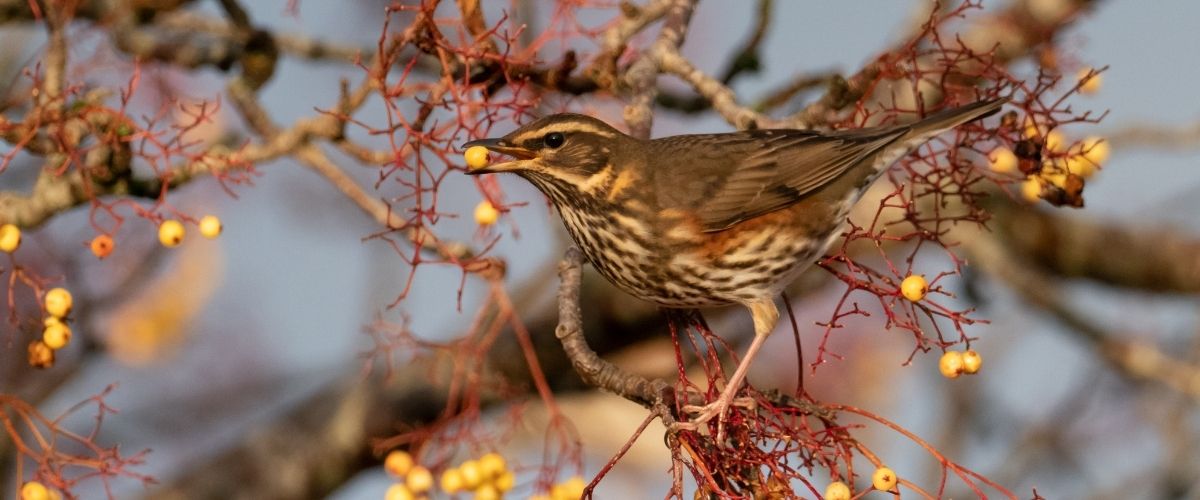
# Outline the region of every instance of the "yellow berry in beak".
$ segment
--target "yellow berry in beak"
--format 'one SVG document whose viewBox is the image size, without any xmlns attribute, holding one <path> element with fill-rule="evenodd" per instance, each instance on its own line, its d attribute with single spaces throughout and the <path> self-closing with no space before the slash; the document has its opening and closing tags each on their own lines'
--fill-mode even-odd
<svg viewBox="0 0 1200 500">
<path fill-rule="evenodd" d="M 482 168 L 488 164 L 488 148 L 481 146 L 472 146 L 465 151 L 464 156 L 468 168 L 473 169 Z"/>
</svg>

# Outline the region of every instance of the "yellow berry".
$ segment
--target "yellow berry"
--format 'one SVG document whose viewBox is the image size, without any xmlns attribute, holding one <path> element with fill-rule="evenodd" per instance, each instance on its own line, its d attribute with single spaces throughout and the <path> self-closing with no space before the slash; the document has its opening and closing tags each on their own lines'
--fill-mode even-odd
<svg viewBox="0 0 1200 500">
<path fill-rule="evenodd" d="M 49 347 L 41 340 L 33 340 L 28 347 L 28 363 L 33 367 L 43 369 L 53 366 L 55 359 L 55 351 Z"/>
<path fill-rule="evenodd" d="M 1080 151 L 1084 158 L 1090 161 L 1095 165 L 1103 165 L 1109 157 L 1111 152 L 1111 147 L 1108 141 L 1100 137 L 1095 136 L 1091 136 L 1081 140 Z"/>
<path fill-rule="evenodd" d="M 968 374 L 975 374 L 980 370 L 982 362 L 981 356 L 975 351 L 971 350 L 967 350 L 962 354 L 963 364 L 963 371 Z"/>
<path fill-rule="evenodd" d="M 1057 130 L 1050 130 L 1045 137 L 1045 147 L 1047 151 L 1054 152 L 1063 152 L 1070 144 L 1069 142 L 1061 132 Z"/>
<path fill-rule="evenodd" d="M 29 481 L 24 484 L 20 490 L 21 500 L 50 500 L 50 490 L 44 485 L 37 481 Z"/>
<path fill-rule="evenodd" d="M 476 489 L 474 497 L 475 500 L 498 500 L 500 497 L 500 493 L 496 487 L 492 485 L 485 484 Z"/>
<path fill-rule="evenodd" d="M 1017 158 L 1010 148 L 1000 147 L 994 150 L 988 156 L 990 168 L 994 171 L 1000 173 L 1010 173 L 1016 171 L 1018 163 Z"/>
<path fill-rule="evenodd" d="M 1092 177 L 1095 173 L 1097 168 L 1096 165 L 1081 154 L 1073 154 L 1065 160 L 1067 172 L 1077 175 L 1086 179 Z"/>
<path fill-rule="evenodd" d="M 19 228 L 12 224 L 5 224 L 0 227 L 0 251 L 8 253 L 12 253 L 17 250 L 21 242 L 21 232 Z"/>
<path fill-rule="evenodd" d="M 823 496 L 824 500 L 849 500 L 851 497 L 851 492 L 848 486 L 839 480 L 828 485 Z"/>
<path fill-rule="evenodd" d="M 1040 199 L 1043 187 L 1043 181 L 1039 178 L 1035 176 L 1030 176 L 1021 184 L 1021 191 L 1023 198 L 1030 202 L 1036 202 Z"/>
<path fill-rule="evenodd" d="M 515 476 L 512 471 L 505 470 L 494 479 L 494 486 L 502 493 L 511 490 L 515 485 Z"/>
<path fill-rule="evenodd" d="M 71 311 L 73 304 L 73 299 L 69 291 L 63 288 L 55 288 L 48 291 L 45 295 L 43 300 L 47 313 L 54 317 L 61 318 L 66 317 Z"/>
<path fill-rule="evenodd" d="M 464 156 L 467 166 L 471 169 L 476 169 L 484 167 L 488 164 L 488 148 L 481 146 L 472 146 L 465 151 Z"/>
<path fill-rule="evenodd" d="M 202 217 L 199 223 L 199 230 L 202 236 L 208 239 L 214 239 L 220 235 L 223 229 L 222 223 L 219 218 L 213 215 L 207 215 Z"/>
<path fill-rule="evenodd" d="M 1044 181 L 1060 188 L 1065 188 L 1067 180 L 1067 173 L 1048 173 L 1044 170 L 1041 175 Z"/>
<path fill-rule="evenodd" d="M 897 484 L 898 478 L 893 470 L 887 467 L 879 467 L 874 472 L 872 476 L 872 484 L 875 489 L 882 491 L 891 491 Z"/>
<path fill-rule="evenodd" d="M 928 291 L 928 284 L 923 275 L 910 275 L 901 282 L 901 294 L 907 299 L 914 302 L 922 300 Z"/>
<path fill-rule="evenodd" d="M 440 479 L 440 487 L 444 492 L 452 494 L 464 489 L 464 483 L 462 475 L 459 469 L 455 468 L 451 468 L 443 472 L 443 473 Z"/>
<path fill-rule="evenodd" d="M 169 247 L 176 247 L 183 241 L 185 230 L 183 224 L 177 220 L 170 219 L 162 222 L 159 227 L 159 231 L 158 235 L 160 243 L 164 246 Z"/>
<path fill-rule="evenodd" d="M 478 460 L 483 476 L 489 478 L 495 478 L 500 476 L 507 468 L 506 462 L 502 455 L 494 452 L 490 452 L 485 454 Z"/>
<path fill-rule="evenodd" d="M 106 234 L 100 234 L 91 240 L 89 247 L 93 254 L 98 258 L 103 259 L 110 255 L 115 246 L 112 237 Z"/>
<path fill-rule="evenodd" d="M 463 484 L 466 489 L 473 490 L 479 486 L 484 481 L 485 477 L 479 462 L 475 460 L 467 460 L 458 467 L 463 480 Z"/>
<path fill-rule="evenodd" d="M 44 330 L 42 339 L 45 344 L 52 349 L 57 350 L 66 346 L 71 339 L 71 331 L 67 325 L 59 321 L 59 322 L 47 325 Z"/>
<path fill-rule="evenodd" d="M 480 225 L 485 226 L 493 224 L 498 220 L 499 214 L 498 210 L 487 200 L 483 200 L 475 207 L 474 215 L 476 222 Z"/>
<path fill-rule="evenodd" d="M 385 500 L 414 500 L 417 498 L 413 491 L 404 484 L 397 483 L 390 486 L 385 493 Z"/>
<path fill-rule="evenodd" d="M 1097 73 L 1092 75 L 1092 68 L 1082 68 L 1077 74 L 1077 79 L 1079 82 L 1079 92 L 1083 94 L 1095 94 L 1100 90 L 1102 83 L 1101 75 Z"/>
<path fill-rule="evenodd" d="M 952 379 L 956 378 L 964 372 L 964 361 L 963 354 L 958 351 L 947 351 L 941 357 L 939 361 L 939 370 L 944 377 Z"/>
<path fill-rule="evenodd" d="M 1024 121 L 1024 134 L 1026 138 L 1035 139 L 1044 136 L 1046 133 L 1046 127 L 1037 123 L 1035 119 L 1031 116 L 1027 115 Z"/>
<path fill-rule="evenodd" d="M 414 464 L 414 460 L 408 452 L 401 450 L 393 450 L 385 457 L 384 466 L 385 471 L 396 477 L 404 477 L 412 468 Z"/>
<path fill-rule="evenodd" d="M 420 494 L 429 491 L 433 485 L 433 477 L 431 472 L 426 468 L 416 464 L 408 473 L 406 479 L 406 483 L 409 489 L 414 493 Z"/>
<path fill-rule="evenodd" d="M 579 476 L 575 476 L 555 486 L 552 490 L 551 495 L 554 500 L 578 500 L 582 498 L 586 485 L 583 479 Z"/>
</svg>

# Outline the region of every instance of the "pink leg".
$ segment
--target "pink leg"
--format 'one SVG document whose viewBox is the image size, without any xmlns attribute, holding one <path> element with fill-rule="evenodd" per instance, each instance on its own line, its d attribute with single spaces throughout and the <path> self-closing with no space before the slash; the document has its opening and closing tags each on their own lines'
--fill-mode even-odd
<svg viewBox="0 0 1200 500">
<path fill-rule="evenodd" d="M 702 407 L 689 406 L 684 409 L 697 415 L 684 425 L 689 428 L 694 428 L 707 422 L 714 417 L 718 417 L 718 426 L 717 441 L 723 441 L 723 419 L 725 413 L 733 402 L 735 397 L 747 375 L 749 367 L 758 351 L 759 351 L 774 328 L 779 316 L 778 310 L 772 299 L 761 299 L 746 304 L 751 312 L 755 327 L 755 336 L 745 355 L 742 359 L 728 383 L 722 391 L 717 400 Z"/>
</svg>

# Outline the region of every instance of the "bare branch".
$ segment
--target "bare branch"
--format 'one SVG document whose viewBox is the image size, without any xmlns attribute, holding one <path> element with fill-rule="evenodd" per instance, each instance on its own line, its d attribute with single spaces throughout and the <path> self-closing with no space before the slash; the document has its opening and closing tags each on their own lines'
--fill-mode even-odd
<svg viewBox="0 0 1200 500">
<path fill-rule="evenodd" d="M 575 369 L 588 385 L 612 392 L 651 409 L 673 399 L 673 391 L 670 385 L 661 380 L 651 380 L 624 372 L 614 365 L 600 358 L 588 345 L 582 330 L 582 312 L 578 301 L 582 278 L 582 255 L 577 248 L 571 247 L 567 251 L 559 268 L 560 283 L 558 295 L 559 323 L 555 331 Z"/>
<path fill-rule="evenodd" d="M 776 128 L 782 126 L 775 120 L 738 104 L 734 92 L 727 86 L 696 68 L 676 50 L 668 49 L 654 52 L 663 71 L 677 76 L 692 85 L 696 92 L 712 103 L 713 108 L 728 122 L 739 129 L 756 128 Z"/>
<path fill-rule="evenodd" d="M 1102 222 L 1083 217 L 1006 204 L 996 208 L 993 226 L 1009 250 L 1037 268 L 1068 278 L 1087 278 L 1111 285 L 1156 292 L 1179 293 L 1200 293 L 1200 238 L 1167 228 L 1149 228 L 1139 224 Z"/>
<path fill-rule="evenodd" d="M 625 72 L 624 81 L 632 92 L 623 113 L 631 134 L 636 137 L 649 138 L 652 124 L 652 107 L 657 95 L 656 81 L 661 68 L 660 55 L 665 52 L 677 52 L 685 38 L 695 4 L 695 0 L 672 0 L 663 27 L 653 45 L 644 52 Z"/>
<path fill-rule="evenodd" d="M 1189 151 L 1200 148 L 1200 122 L 1175 126 L 1168 126 L 1148 123 L 1134 124 L 1112 130 L 1104 135 L 1105 140 L 1118 150 L 1129 150 L 1137 148 L 1160 150 Z"/>
<path fill-rule="evenodd" d="M 1200 366 L 1170 357 L 1156 347 L 1144 342 L 1124 340 L 1086 315 L 1075 310 L 1065 300 L 1067 294 L 1053 281 L 1042 276 L 1035 267 L 1008 253 L 998 239 L 988 233 L 981 233 L 961 240 L 971 255 L 973 264 L 1006 283 L 1029 303 L 1044 310 L 1094 347 L 1111 366 L 1133 380 L 1158 382 L 1200 402 Z"/>
</svg>

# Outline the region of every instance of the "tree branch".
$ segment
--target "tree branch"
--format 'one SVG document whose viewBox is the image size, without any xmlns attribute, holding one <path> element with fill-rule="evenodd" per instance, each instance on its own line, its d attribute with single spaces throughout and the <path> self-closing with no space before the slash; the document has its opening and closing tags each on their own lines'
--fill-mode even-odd
<svg viewBox="0 0 1200 500">
<path fill-rule="evenodd" d="M 554 331 L 576 371 L 588 385 L 612 392 L 651 409 L 673 400 L 674 392 L 670 385 L 661 380 L 651 380 L 627 373 L 614 365 L 600 358 L 588 345 L 582 330 L 582 314 L 579 302 L 582 272 L 582 255 L 577 248 L 572 247 L 567 250 L 559 269 L 560 283 L 558 295 L 559 324 Z M 674 404 L 665 404 L 669 408 Z"/>
<path fill-rule="evenodd" d="M 1041 210 L 1008 202 L 1005 197 L 1005 203 L 993 203 L 993 227 L 1011 252 L 1038 268 L 1062 277 L 1092 279 L 1109 285 L 1162 293 L 1200 293 L 1200 239 L 1170 228 L 1149 228 L 1139 224 L 1103 222 L 1079 216 Z"/>
<path fill-rule="evenodd" d="M 1064 298 L 1068 295 L 1053 281 L 1045 278 L 1030 264 L 1008 253 L 1001 242 L 993 235 L 981 232 L 971 237 L 960 239 L 972 257 L 972 264 L 1007 284 L 1029 303 L 1044 310 L 1092 346 L 1112 367 L 1133 380 L 1160 383 L 1196 401 L 1200 401 L 1200 366 L 1170 357 L 1154 346 L 1147 343 L 1120 339 L 1088 316 L 1073 309 Z"/>
</svg>

